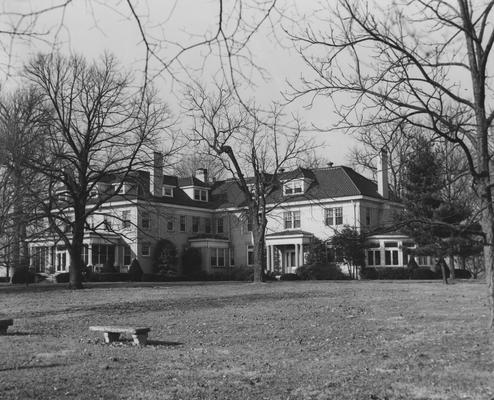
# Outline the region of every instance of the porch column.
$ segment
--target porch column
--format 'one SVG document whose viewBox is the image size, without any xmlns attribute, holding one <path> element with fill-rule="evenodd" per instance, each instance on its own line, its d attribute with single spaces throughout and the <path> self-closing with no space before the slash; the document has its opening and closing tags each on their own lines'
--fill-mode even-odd
<svg viewBox="0 0 494 400">
<path fill-rule="evenodd" d="M 271 257 L 270 259 L 271 246 L 267 245 L 266 246 L 266 267 L 267 271 L 270 271 L 270 265 Z"/>
<path fill-rule="evenodd" d="M 284 267 L 283 253 L 282 252 L 279 248 L 278 251 L 280 265 L 280 269 L 283 274 L 285 272 Z"/>
<path fill-rule="evenodd" d="M 299 262 L 299 266 L 303 266 L 304 264 L 304 255 L 303 244 L 304 243 L 300 244 L 300 250 L 299 255 L 300 257 Z"/>
<path fill-rule="evenodd" d="M 93 248 L 92 243 L 88 243 L 88 266 L 90 265 L 94 267 L 93 264 L 92 260 L 93 252 Z"/>
<path fill-rule="evenodd" d="M 297 244 L 295 244 L 295 268 L 299 267 L 299 245 Z"/>
<path fill-rule="evenodd" d="M 271 271 L 274 271 L 274 253 L 276 250 L 276 248 L 273 244 L 271 247 L 270 259 Z"/>
</svg>

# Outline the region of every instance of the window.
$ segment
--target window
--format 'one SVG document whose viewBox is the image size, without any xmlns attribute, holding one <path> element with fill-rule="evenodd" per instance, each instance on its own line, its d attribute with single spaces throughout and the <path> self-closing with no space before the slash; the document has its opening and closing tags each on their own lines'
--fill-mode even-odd
<svg viewBox="0 0 494 400">
<path fill-rule="evenodd" d="M 150 227 L 150 217 L 148 212 L 142 212 L 141 217 L 141 225 L 143 229 L 149 229 Z"/>
<path fill-rule="evenodd" d="M 200 218 L 198 217 L 193 216 L 192 219 L 192 232 L 196 233 L 199 232 Z"/>
<path fill-rule="evenodd" d="M 384 247 L 387 248 L 396 248 L 398 247 L 398 243 L 396 242 L 384 242 Z"/>
<path fill-rule="evenodd" d="M 169 218 L 171 219 L 168 219 L 167 224 L 167 230 L 169 231 L 173 231 L 174 229 L 174 223 L 173 219 Z"/>
<path fill-rule="evenodd" d="M 247 219 L 247 230 L 248 232 L 252 232 L 253 228 L 253 221 L 251 216 L 250 215 Z"/>
<path fill-rule="evenodd" d="M 380 266 L 381 264 L 381 255 L 380 250 L 368 250 L 367 253 L 367 260 L 368 266 Z"/>
<path fill-rule="evenodd" d="M 300 219 L 300 211 L 286 211 L 288 212 L 284 212 L 284 223 L 285 229 L 293 229 L 300 228 L 301 224 Z"/>
<path fill-rule="evenodd" d="M 122 228 L 125 229 L 126 229 L 130 228 L 131 224 L 130 217 L 130 210 L 124 210 L 121 215 L 122 223 Z"/>
<path fill-rule="evenodd" d="M 254 264 L 254 250 L 253 246 L 248 246 L 247 251 L 247 265 L 250 266 Z"/>
<path fill-rule="evenodd" d="M 225 262 L 226 258 L 226 251 L 229 249 L 221 248 L 212 248 L 210 249 L 211 259 L 211 266 L 214 267 L 224 267 L 226 266 Z"/>
<path fill-rule="evenodd" d="M 122 194 L 126 194 L 129 190 L 129 185 L 125 183 L 122 184 L 118 183 L 114 183 L 113 185 L 112 183 L 113 190 L 115 193 Z"/>
<path fill-rule="evenodd" d="M 325 224 L 328 226 L 333 226 L 342 225 L 343 223 L 343 208 L 341 207 L 335 207 L 333 208 L 329 208 L 325 210 Z"/>
<path fill-rule="evenodd" d="M 366 212 L 365 217 L 365 222 L 366 226 L 370 226 L 372 223 L 372 208 L 366 207 L 365 212 Z"/>
<path fill-rule="evenodd" d="M 388 266 L 397 266 L 398 264 L 398 250 L 385 250 L 385 265 Z"/>
<path fill-rule="evenodd" d="M 131 248 L 128 246 L 124 246 L 123 264 L 126 266 L 130 265 L 131 263 Z"/>
<path fill-rule="evenodd" d="M 115 246 L 98 244 L 92 244 L 92 265 L 109 263 L 113 265 L 115 252 Z"/>
<path fill-rule="evenodd" d="M 184 215 L 180 216 L 180 232 L 185 232 L 186 230 L 186 216 L 182 216 Z"/>
<path fill-rule="evenodd" d="M 223 217 L 218 217 L 216 221 L 216 233 L 220 234 L 224 233 L 224 221 Z"/>
<path fill-rule="evenodd" d="M 150 256 L 150 245 L 146 243 L 143 243 L 141 246 L 141 255 L 144 256 Z"/>
<path fill-rule="evenodd" d="M 284 194 L 287 195 L 294 195 L 303 193 L 303 182 L 301 181 L 292 181 L 284 184 Z"/>
<path fill-rule="evenodd" d="M 211 223 L 211 219 L 209 218 L 205 218 L 204 221 L 205 233 L 211 233 L 212 228 Z"/>
<path fill-rule="evenodd" d="M 162 189 L 162 195 L 166 197 L 173 197 L 173 187 L 169 186 L 163 186 Z"/>
<path fill-rule="evenodd" d="M 194 200 L 205 201 L 207 201 L 207 190 L 199 189 L 194 189 Z"/>
</svg>

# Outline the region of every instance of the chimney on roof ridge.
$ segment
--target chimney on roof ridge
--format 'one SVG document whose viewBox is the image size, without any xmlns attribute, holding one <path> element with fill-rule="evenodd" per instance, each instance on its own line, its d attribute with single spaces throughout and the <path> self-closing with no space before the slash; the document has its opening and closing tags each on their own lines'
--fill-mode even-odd
<svg viewBox="0 0 494 400">
<path fill-rule="evenodd" d="M 163 174 L 163 154 L 160 152 L 154 152 L 153 157 L 153 165 L 150 176 L 150 192 L 155 196 L 162 196 Z"/>
<path fill-rule="evenodd" d="M 195 177 L 204 183 L 208 183 L 208 172 L 206 168 L 197 168 L 195 172 Z"/>
<path fill-rule="evenodd" d="M 377 176 L 378 192 L 383 198 L 388 199 L 389 197 L 389 192 L 388 169 L 388 158 L 387 151 L 383 148 L 380 153 L 377 168 Z"/>
<path fill-rule="evenodd" d="M 279 173 L 284 173 L 285 169 L 286 168 L 279 168 Z"/>
<path fill-rule="evenodd" d="M 327 166 L 331 168 L 332 166 L 333 168 L 334 163 L 333 162 L 329 162 L 328 161 Z"/>
</svg>

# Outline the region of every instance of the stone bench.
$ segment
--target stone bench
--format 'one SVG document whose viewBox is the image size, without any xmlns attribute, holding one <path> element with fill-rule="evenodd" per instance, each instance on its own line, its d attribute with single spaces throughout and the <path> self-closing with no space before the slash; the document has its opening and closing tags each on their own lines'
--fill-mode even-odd
<svg viewBox="0 0 494 400">
<path fill-rule="evenodd" d="M 150 327 L 135 327 L 113 326 L 91 326 L 88 328 L 92 331 L 96 331 L 103 332 L 105 341 L 106 343 L 110 343 L 119 340 L 121 334 L 125 333 L 133 335 L 132 336 L 134 344 L 139 345 L 146 345 L 147 341 L 148 332 L 150 331 Z"/>
<path fill-rule="evenodd" d="M 9 326 L 13 325 L 13 319 L 0 319 L 0 334 L 6 334 Z"/>
</svg>

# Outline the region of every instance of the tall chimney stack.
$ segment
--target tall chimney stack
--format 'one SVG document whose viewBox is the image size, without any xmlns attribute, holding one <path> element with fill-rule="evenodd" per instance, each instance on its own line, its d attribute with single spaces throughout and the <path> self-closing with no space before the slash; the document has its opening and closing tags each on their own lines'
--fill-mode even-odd
<svg viewBox="0 0 494 400">
<path fill-rule="evenodd" d="M 195 177 L 204 183 L 208 183 L 208 173 L 207 169 L 203 168 L 198 168 L 195 173 Z"/>
<path fill-rule="evenodd" d="M 389 191 L 388 168 L 388 156 L 387 151 L 383 148 L 380 153 L 377 169 L 377 176 L 378 192 L 383 198 L 388 199 L 389 197 Z"/>
<path fill-rule="evenodd" d="M 150 183 L 150 189 L 151 193 L 155 196 L 162 196 L 163 176 L 163 154 L 160 152 L 154 152 L 153 157 L 153 167 L 150 176 L 151 180 Z"/>
</svg>

